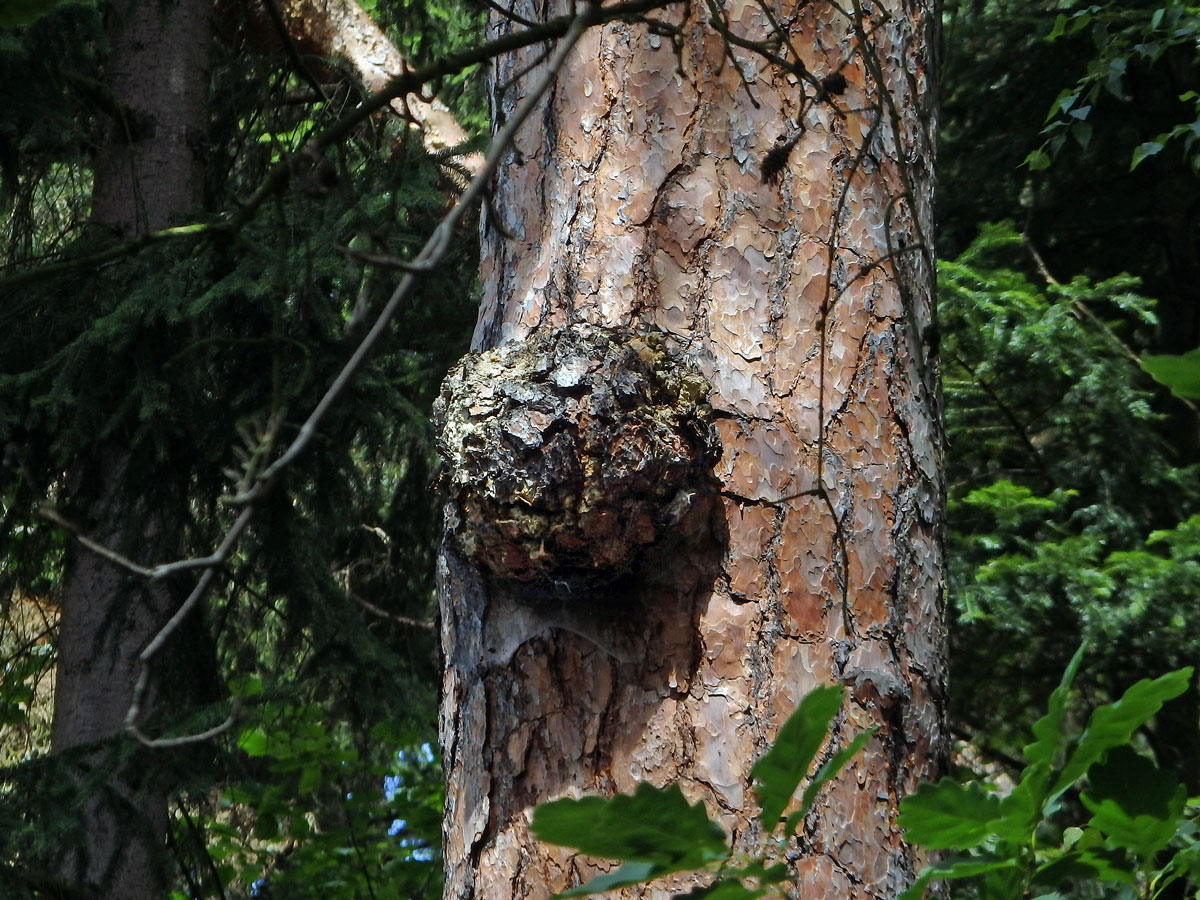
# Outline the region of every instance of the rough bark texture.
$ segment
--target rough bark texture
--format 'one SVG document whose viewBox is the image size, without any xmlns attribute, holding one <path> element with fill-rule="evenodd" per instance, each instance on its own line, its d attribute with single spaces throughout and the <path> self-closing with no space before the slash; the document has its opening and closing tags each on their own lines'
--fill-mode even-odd
<svg viewBox="0 0 1200 900">
<path fill-rule="evenodd" d="M 493 226 L 484 225 L 483 302 L 475 343 L 483 349 L 582 322 L 665 335 L 673 353 L 694 363 L 708 381 L 723 451 L 713 481 L 666 538 L 647 548 L 629 577 L 576 603 L 546 588 L 545 577 L 522 583 L 488 574 L 447 541 L 440 571 L 445 670 L 442 722 L 448 785 L 445 843 L 449 898 L 542 898 L 595 873 L 597 864 L 536 843 L 526 831 L 531 805 L 554 797 L 678 781 L 690 800 L 702 800 L 744 847 L 757 838 L 749 769 L 804 694 L 820 682 L 845 684 L 849 698 L 832 738 L 835 746 L 872 724 L 881 728 L 848 772 L 825 791 L 791 855 L 805 898 L 893 898 L 918 865 L 893 822 L 898 799 L 938 770 L 944 748 L 940 447 L 931 297 L 932 7 L 892 2 L 838 10 L 819 1 L 770 7 L 816 81 L 840 72 L 845 91 L 816 101 L 817 87 L 735 47 L 731 61 L 702 4 L 660 14 L 681 29 L 681 54 L 642 25 L 618 24 L 585 35 L 540 115 L 526 125 L 495 189 Z M 493 75 L 501 117 L 520 99 L 529 56 L 502 60 Z M 725 4 L 729 29 L 754 41 L 770 35 L 770 20 L 753 0 Z M 779 179 L 766 184 L 759 168 L 774 148 Z M 528 19 L 559 11 L 518 5 Z"/>
<path fill-rule="evenodd" d="M 704 401 L 711 388 L 695 368 L 667 353 L 663 336 L 578 324 L 468 357 L 448 375 L 434 410 L 453 516 L 449 529 L 463 555 L 497 578 L 548 587 L 577 603 L 590 603 L 591 595 L 631 571 L 646 550 L 679 524 L 712 481 L 711 467 L 719 455 L 710 406 Z"/>
<path fill-rule="evenodd" d="M 172 599 L 164 584 L 144 586 L 140 580 L 80 547 L 70 547 L 62 585 L 52 750 L 59 754 L 92 745 L 96 752 L 72 755 L 83 775 L 100 770 L 104 778 L 83 778 L 92 793 L 82 814 L 83 846 L 67 850 L 61 863 L 64 877 L 88 884 L 100 897 L 127 900 L 162 897 L 165 884 L 162 859 L 167 823 L 166 787 L 136 757 L 131 739 L 121 737 L 138 675 L 137 656 L 171 614 Z M 93 195 L 93 221 L 118 233 L 130 235 L 167 226 L 195 211 L 201 195 L 204 171 L 197 152 L 206 122 L 211 4 L 208 0 L 118 0 L 110 12 L 109 80 L 113 98 L 124 113 L 112 121 L 108 138 L 97 154 Z M 69 513 L 88 535 L 145 565 L 179 553 L 170 536 L 178 531 L 165 511 L 147 506 L 144 485 L 131 473 L 129 452 L 114 437 L 100 444 L 72 471 Z M 143 699 L 144 713 L 153 710 L 153 694 Z"/>
</svg>

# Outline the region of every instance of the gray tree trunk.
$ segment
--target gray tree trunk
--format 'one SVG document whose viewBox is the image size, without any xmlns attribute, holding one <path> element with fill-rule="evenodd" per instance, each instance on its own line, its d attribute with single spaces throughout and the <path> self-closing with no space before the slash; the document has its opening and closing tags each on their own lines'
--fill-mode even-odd
<svg viewBox="0 0 1200 900">
<path fill-rule="evenodd" d="M 76 545 L 68 552 L 62 588 L 52 747 L 55 754 L 98 743 L 95 753 L 74 757 L 81 760 L 81 781 L 92 770 L 104 772 L 86 805 L 81 824 L 84 844 L 63 855 L 62 874 L 113 900 L 158 900 L 165 889 L 163 854 L 167 823 L 167 786 L 135 755 L 132 741 L 124 737 L 124 723 L 138 674 L 137 656 L 171 614 L 172 598 L 164 585 L 146 586 L 138 579 Z M 198 153 L 206 127 L 211 4 L 208 0 L 117 0 L 110 10 L 109 82 L 114 100 L 126 113 L 111 122 L 108 138 L 96 157 L 92 221 L 116 234 L 130 236 L 166 226 L 195 211 L 201 199 L 204 169 Z M 149 506 L 144 498 L 163 486 L 140 484 L 126 448 L 115 438 L 97 446 L 72 472 L 69 511 L 90 536 L 146 565 L 178 553 L 178 526 L 166 511 Z M 153 690 L 142 709 L 153 711 Z"/>
</svg>

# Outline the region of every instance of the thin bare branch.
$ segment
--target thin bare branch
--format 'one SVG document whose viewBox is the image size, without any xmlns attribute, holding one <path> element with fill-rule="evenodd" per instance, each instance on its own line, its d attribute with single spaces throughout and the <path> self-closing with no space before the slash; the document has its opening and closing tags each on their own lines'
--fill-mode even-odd
<svg viewBox="0 0 1200 900">
<path fill-rule="evenodd" d="M 334 245 L 334 249 L 351 259 L 376 267 L 394 269 L 409 272 L 422 272 L 427 270 L 423 267 L 419 267 L 412 262 L 400 259 L 398 257 L 359 250 L 341 245 Z"/>
<path fill-rule="evenodd" d="M 346 595 L 350 600 L 368 612 L 378 617 L 387 619 L 406 626 L 427 630 L 431 630 L 435 627 L 433 621 L 421 620 L 387 611 L 358 596 L 351 591 L 347 590 Z"/>
<path fill-rule="evenodd" d="M 454 229 L 476 199 L 484 193 L 493 174 L 508 151 L 516 132 L 538 104 L 562 65 L 567 53 L 587 27 L 595 21 L 598 7 L 588 3 L 583 5 L 583 12 L 576 16 L 538 83 L 533 87 L 494 140 L 481 170 L 464 191 L 458 202 L 435 228 L 428 241 L 412 263 L 413 269 L 403 277 L 371 329 L 364 337 L 347 363 L 302 426 L 293 442 L 265 472 L 256 487 L 236 498 L 236 502 L 248 503 L 258 498 L 310 443 L 320 422 L 345 390 L 382 335 L 412 288 L 417 274 L 431 270 L 441 262 L 450 246 Z"/>
<path fill-rule="evenodd" d="M 149 567 L 140 564 L 83 534 L 79 527 L 61 514 L 56 508 L 47 504 L 38 508 L 37 514 L 67 531 L 83 547 L 123 569 L 151 581 L 157 581 L 170 575 L 185 571 L 214 568 L 223 565 L 225 560 L 215 554 L 207 557 L 191 558 Z"/>
<path fill-rule="evenodd" d="M 145 735 L 136 725 L 127 724 L 127 730 L 133 738 L 146 747 L 154 749 L 165 749 L 189 745 L 214 738 L 230 730 L 238 719 L 239 705 L 235 700 L 232 710 L 225 720 L 216 726 L 201 732 L 168 738 L 151 738 Z"/>
<path fill-rule="evenodd" d="M 65 530 L 84 547 L 93 553 L 132 573 L 148 579 L 154 578 L 154 569 L 143 566 L 83 534 L 80 528 L 60 514 L 55 508 L 49 505 L 43 505 L 36 510 L 39 516 L 57 525 Z"/>
</svg>

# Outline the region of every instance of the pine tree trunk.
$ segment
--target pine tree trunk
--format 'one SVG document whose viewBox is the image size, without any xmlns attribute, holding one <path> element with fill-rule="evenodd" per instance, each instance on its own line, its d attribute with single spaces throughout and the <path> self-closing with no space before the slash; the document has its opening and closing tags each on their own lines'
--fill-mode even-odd
<svg viewBox="0 0 1200 900">
<path fill-rule="evenodd" d="M 614 328 L 622 335 L 662 331 L 675 356 L 699 368 L 710 384 L 722 452 L 709 485 L 697 485 L 685 515 L 647 546 L 628 576 L 584 590 L 555 582 L 554 567 L 528 554 L 512 568 L 480 562 L 469 500 L 451 499 L 440 577 L 445 668 L 442 720 L 448 787 L 445 839 L 448 899 L 544 898 L 595 873 L 594 863 L 537 843 L 526 830 L 531 806 L 557 796 L 631 790 L 637 781 L 679 782 L 690 801 L 702 800 L 744 847 L 757 837 L 749 769 L 804 694 L 822 682 L 846 685 L 848 701 L 836 724 L 835 745 L 873 724 L 881 728 L 848 772 L 825 791 L 791 858 L 805 897 L 892 897 L 911 880 L 918 862 L 893 823 L 898 801 L 919 781 L 936 775 L 943 758 L 942 489 L 931 249 L 934 12 L 930 3 L 891 3 L 841 10 L 819 2 L 771 7 L 814 80 L 783 73 L 749 51 L 733 48 L 731 61 L 703 3 L 657 14 L 680 29 L 681 52 L 640 24 L 615 24 L 584 35 L 543 109 L 526 124 L 498 181 L 484 234 L 483 299 L 474 345 L 529 344 L 579 321 Z M 499 118 L 520 101 L 532 55 L 501 60 L 492 75 Z M 771 24 L 754 1 L 729 0 L 724 21 L 738 35 L 763 41 Z M 778 180 L 765 181 L 760 166 L 769 157 L 779 165 Z M 527 19 L 556 12 L 520 6 Z"/>
<path fill-rule="evenodd" d="M 75 544 L 67 554 L 62 590 L 52 749 L 76 762 L 90 794 L 81 816 L 82 846 L 67 849 L 61 862 L 62 874 L 113 900 L 157 900 L 166 888 L 163 854 L 167 825 L 167 787 L 123 732 L 139 671 L 138 656 L 173 612 L 173 600 L 165 584 L 150 585 Z M 118 235 L 130 236 L 170 225 L 196 210 L 201 200 L 204 170 L 199 152 L 206 126 L 211 3 L 206 0 L 119 0 L 110 9 L 109 87 L 119 113 L 112 117 L 107 140 L 96 157 L 92 221 Z M 144 565 L 178 555 L 178 523 L 150 498 L 170 495 L 172 484 L 148 484 L 149 473 L 133 471 L 129 451 L 116 435 L 98 444 L 71 474 L 68 513 L 91 537 Z M 153 689 L 141 704 L 144 713 L 153 712 Z M 100 780 L 87 777 L 95 770 L 105 773 Z M 81 756 L 77 748 L 94 747 Z"/>
</svg>

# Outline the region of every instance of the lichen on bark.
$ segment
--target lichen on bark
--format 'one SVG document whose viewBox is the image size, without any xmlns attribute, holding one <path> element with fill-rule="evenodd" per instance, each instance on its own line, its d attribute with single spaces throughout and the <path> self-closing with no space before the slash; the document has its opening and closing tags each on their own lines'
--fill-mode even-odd
<svg viewBox="0 0 1200 900">
<path fill-rule="evenodd" d="M 707 489 L 720 449 L 707 399 L 710 387 L 697 368 L 661 334 L 578 324 L 550 333 L 468 355 L 449 372 L 433 409 L 439 449 L 446 466 L 443 483 L 449 494 L 448 528 L 462 553 L 495 578 L 553 583 L 568 590 L 607 583 L 629 571 L 690 508 L 698 491 Z"/>
</svg>

